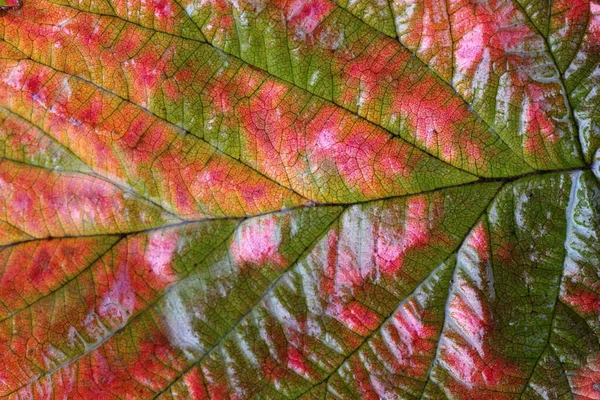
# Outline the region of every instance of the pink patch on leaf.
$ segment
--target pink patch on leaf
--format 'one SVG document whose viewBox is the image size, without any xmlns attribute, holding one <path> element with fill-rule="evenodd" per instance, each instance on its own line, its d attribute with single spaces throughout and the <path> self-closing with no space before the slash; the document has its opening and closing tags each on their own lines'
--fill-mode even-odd
<svg viewBox="0 0 600 400">
<path fill-rule="evenodd" d="M 0 176 L 0 187 L 8 194 L 0 200 L 0 205 L 11 211 L 9 221 L 35 237 L 74 235 L 90 232 L 90 226 L 94 226 L 95 232 L 114 229 L 115 220 L 121 224 L 127 223 L 125 210 L 130 210 L 124 197 L 124 193 L 117 187 L 101 179 L 77 174 L 61 174 L 13 163 L 9 161 L 3 161 Z"/>
<path fill-rule="evenodd" d="M 99 296 L 97 310 L 99 316 L 104 319 L 110 321 L 112 326 L 121 326 L 126 323 L 134 311 L 136 296 L 130 280 L 128 268 L 124 267 L 116 271 L 116 277 L 112 277 L 108 290 Z"/>
<path fill-rule="evenodd" d="M 171 261 L 175 252 L 179 236 L 176 230 L 168 230 L 163 232 L 157 231 L 150 233 L 148 242 L 145 253 L 145 260 L 150 266 L 151 272 L 159 279 L 165 279 L 166 281 L 170 281 L 174 280 L 174 272 L 171 263 Z"/>
<path fill-rule="evenodd" d="M 410 300 L 401 306 L 400 310 L 396 312 L 392 320 L 392 326 L 395 328 L 398 340 L 394 342 L 396 346 L 392 349 L 396 358 L 397 366 L 412 370 L 411 375 L 414 374 L 421 376 L 427 369 L 426 363 L 418 363 L 419 356 L 430 355 L 435 347 L 434 341 L 437 331 L 435 327 L 426 323 L 427 312 L 419 308 L 414 300 Z"/>
<path fill-rule="evenodd" d="M 543 37 L 537 33 L 520 7 L 509 1 L 494 0 L 473 3 L 467 0 L 450 0 L 450 11 L 453 35 L 456 39 L 454 84 L 460 94 L 470 102 L 481 103 L 485 101 L 484 109 L 490 108 L 488 103 L 494 104 L 501 113 L 496 112 L 496 124 L 503 124 L 510 119 L 519 119 L 523 122 L 519 127 L 519 136 L 523 137 L 523 147 L 527 155 L 552 152 L 561 137 L 571 134 L 572 128 L 568 122 L 568 113 L 561 87 L 558 83 L 558 74 L 555 78 L 542 78 L 536 70 L 536 65 L 551 63 L 551 57 L 547 55 Z M 495 100 L 484 99 L 489 85 L 499 85 Z M 509 110 L 509 104 L 521 104 L 521 110 Z"/>
<path fill-rule="evenodd" d="M 230 250 L 236 263 L 243 266 L 248 265 L 256 266 L 273 265 L 280 268 L 286 266 L 286 260 L 280 252 L 280 248 L 283 239 L 282 235 L 281 226 L 282 221 L 274 216 L 269 216 L 256 219 L 243 224 L 239 227 L 234 241 L 232 242 Z"/>
<path fill-rule="evenodd" d="M 439 344 L 441 364 L 450 374 L 443 383 L 444 387 L 457 398 L 467 399 L 471 396 L 483 396 L 486 391 L 504 391 L 520 388 L 524 379 L 524 375 L 515 362 L 508 359 L 498 351 L 496 342 L 494 317 L 488 292 L 489 288 L 489 239 L 487 231 L 483 223 L 479 223 L 473 230 L 463 246 L 462 261 L 462 272 L 455 277 L 455 285 L 448 308 L 448 319 L 453 322 L 447 325 Z"/>
<path fill-rule="evenodd" d="M 391 345 L 386 346 L 394 357 L 391 360 L 391 366 L 395 372 L 412 376 L 426 376 L 429 366 L 428 359 L 433 356 L 435 349 L 435 339 L 439 329 L 431 323 L 427 323 L 428 312 L 424 310 L 413 300 L 407 300 L 394 315 L 389 328 L 385 328 L 390 336 L 389 342 Z"/>
<path fill-rule="evenodd" d="M 360 400 L 379 400 L 386 397 L 384 396 L 380 396 L 377 392 L 376 385 L 377 387 L 377 377 L 371 375 L 369 371 L 363 367 L 361 361 L 357 358 L 351 358 L 348 362 L 351 371 L 353 383 L 357 385 L 360 395 Z"/>
<path fill-rule="evenodd" d="M 477 252 L 478 255 L 481 260 L 488 261 L 489 259 L 489 239 L 488 234 L 484 225 L 479 223 L 473 230 L 469 239 L 469 245 L 473 247 Z"/>
<path fill-rule="evenodd" d="M 410 49 L 417 52 L 419 58 L 436 70 L 447 81 L 451 80 L 452 41 L 448 17 L 447 4 L 446 0 L 391 0 L 390 5 L 394 12 L 397 31 L 400 41 Z"/>
<path fill-rule="evenodd" d="M 316 28 L 327 16 L 335 8 L 335 4 L 334 4 L 328 0 L 292 0 L 287 2 L 287 5 L 285 11 L 286 18 L 289 24 L 296 32 L 297 37 L 303 38 L 307 35 L 311 35 Z"/>
<path fill-rule="evenodd" d="M 430 204 L 428 200 L 425 196 L 414 196 L 407 200 L 403 227 L 399 227 L 394 225 L 380 224 L 377 239 L 376 250 L 377 264 L 383 272 L 389 275 L 394 275 L 401 271 L 404 264 L 405 257 L 412 252 L 418 250 L 422 250 L 431 244 L 433 239 L 443 241 L 446 237 L 440 232 L 435 232 L 439 229 L 430 223 Z M 432 202 L 434 212 L 436 216 L 441 214 L 441 204 L 437 199 Z M 434 231 L 437 236 L 433 235 Z"/>
<path fill-rule="evenodd" d="M 406 183 L 411 181 L 413 169 L 422 159 L 422 155 L 410 151 L 410 147 L 402 142 L 394 139 L 376 127 L 363 121 L 358 121 L 346 112 L 330 105 L 303 98 L 300 102 L 294 99 L 298 93 L 277 82 L 268 82 L 257 89 L 249 101 L 241 101 L 239 112 L 245 132 L 242 138 L 245 142 L 248 163 L 256 165 L 259 170 L 267 176 L 293 188 L 307 197 L 319 201 L 347 201 L 352 193 L 365 198 L 371 198 L 407 192 Z M 232 106 L 231 99 L 241 95 L 226 86 L 214 86 L 218 107 L 224 108 Z M 323 190 L 315 185 L 314 180 L 342 180 L 349 193 Z M 246 91 L 246 86 L 242 80 L 236 90 Z"/>
<path fill-rule="evenodd" d="M 152 2 L 154 10 L 154 15 L 159 19 L 166 19 L 175 15 L 172 4 L 171 4 L 170 0 L 153 0 Z"/>
<path fill-rule="evenodd" d="M 590 15 L 591 13 L 588 31 L 590 36 L 590 42 L 591 47 L 597 49 L 600 44 L 600 3 L 590 2 Z"/>
</svg>

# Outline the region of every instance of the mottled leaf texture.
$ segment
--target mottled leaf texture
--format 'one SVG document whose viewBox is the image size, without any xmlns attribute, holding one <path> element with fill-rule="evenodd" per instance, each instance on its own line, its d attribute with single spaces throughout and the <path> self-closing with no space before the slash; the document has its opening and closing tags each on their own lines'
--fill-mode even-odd
<svg viewBox="0 0 600 400">
<path fill-rule="evenodd" d="M 0 399 L 302 399 L 465 399 L 600 399 L 600 4 L 598 0 L 22 0 L 0 0 L 0 393 Z"/>
</svg>

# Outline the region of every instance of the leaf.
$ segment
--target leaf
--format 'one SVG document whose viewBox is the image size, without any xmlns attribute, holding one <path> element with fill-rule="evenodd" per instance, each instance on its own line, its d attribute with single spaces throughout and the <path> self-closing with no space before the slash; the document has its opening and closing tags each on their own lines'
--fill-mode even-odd
<svg viewBox="0 0 600 400">
<path fill-rule="evenodd" d="M 20 7 L 20 2 L 17 0 L 0 0 L 0 11 L 11 8 Z"/>
<path fill-rule="evenodd" d="M 600 242 L 600 6 L 596 0 L 391 0 L 387 1 L 309 0 L 195 0 L 105 1 L 41 0 L 19 4 L 0 3 L 0 348 L 5 360 L 0 372 L 0 394 L 3 398 L 394 399 L 511 399 L 600 398 Z"/>
</svg>

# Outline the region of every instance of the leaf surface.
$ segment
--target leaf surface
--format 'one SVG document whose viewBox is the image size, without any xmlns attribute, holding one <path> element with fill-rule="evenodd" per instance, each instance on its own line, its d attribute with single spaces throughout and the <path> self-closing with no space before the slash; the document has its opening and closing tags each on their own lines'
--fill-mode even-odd
<svg viewBox="0 0 600 400">
<path fill-rule="evenodd" d="M 16 4 L 0 3 L 0 350 L 5 354 L 0 374 L 1 398 L 272 399 L 519 399 L 600 398 L 600 287 L 598 283 L 600 220 L 600 6 L 596 0 L 485 0 L 230 0 L 41 0 Z"/>
</svg>

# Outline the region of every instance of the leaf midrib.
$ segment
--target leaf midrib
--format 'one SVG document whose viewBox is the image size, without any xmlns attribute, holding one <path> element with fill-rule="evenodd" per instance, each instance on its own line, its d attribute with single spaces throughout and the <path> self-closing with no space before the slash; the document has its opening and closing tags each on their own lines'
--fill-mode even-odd
<svg viewBox="0 0 600 400">
<path fill-rule="evenodd" d="M 503 186 L 524 178 L 564 173 L 573 173 L 581 171 L 592 170 L 592 165 L 582 167 L 540 171 L 535 171 L 507 178 L 481 178 L 473 181 L 439 187 L 414 193 L 408 193 L 400 195 L 394 195 L 354 202 L 332 202 L 326 203 L 314 202 L 304 205 L 267 211 L 262 213 L 250 214 L 243 216 L 230 216 L 210 217 L 195 219 L 186 219 L 176 223 L 169 223 L 139 230 L 99 234 L 70 235 L 56 236 L 35 237 L 31 239 L 19 241 L 0 246 L 0 251 L 6 248 L 11 247 L 30 242 L 48 240 L 67 238 L 102 237 L 107 236 L 130 235 L 142 233 L 147 233 L 159 230 L 204 222 L 229 220 L 238 221 L 243 221 L 258 217 L 289 212 L 301 209 L 309 209 L 317 207 L 337 207 L 348 208 L 348 207 L 416 196 L 430 194 L 454 188 L 472 186 L 487 183 L 501 183 Z"/>
</svg>

